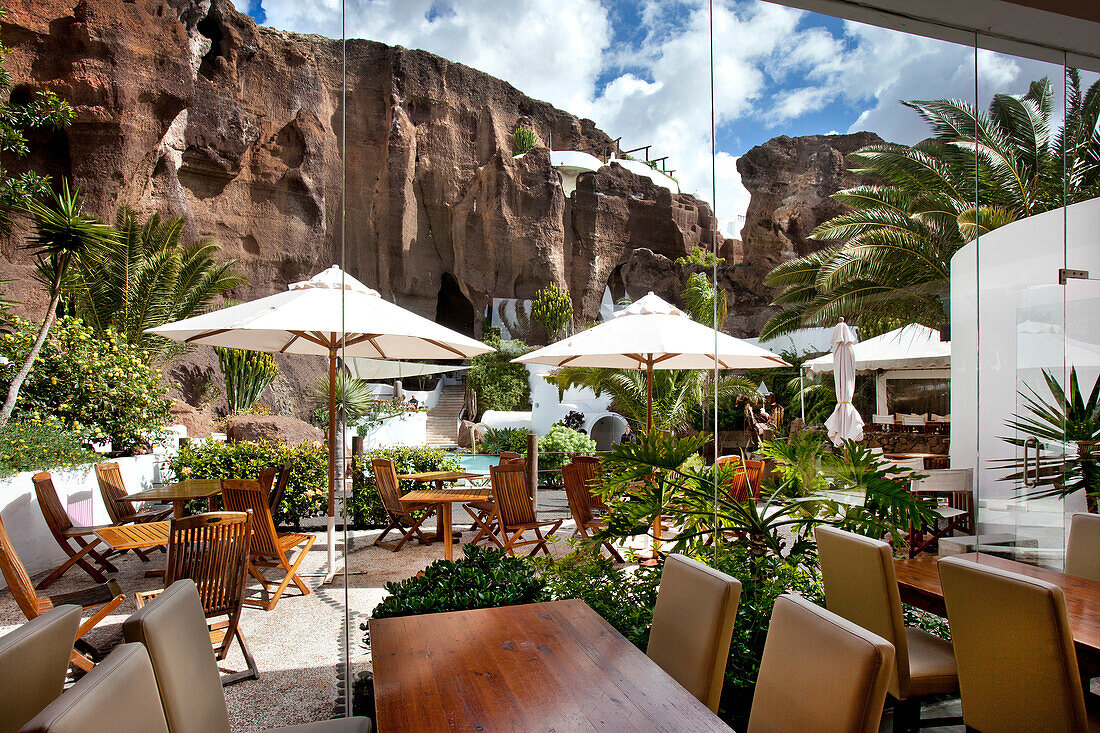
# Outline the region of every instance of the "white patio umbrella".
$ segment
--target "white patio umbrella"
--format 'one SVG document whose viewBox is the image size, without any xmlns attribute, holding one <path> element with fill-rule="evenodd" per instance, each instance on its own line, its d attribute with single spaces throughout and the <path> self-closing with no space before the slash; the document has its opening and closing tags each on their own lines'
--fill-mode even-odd
<svg viewBox="0 0 1100 733">
<path fill-rule="evenodd" d="M 645 370 L 647 374 L 647 430 L 652 429 L 652 389 L 654 369 L 713 369 L 716 363 L 720 369 L 744 369 L 789 366 L 783 359 L 762 348 L 710 328 L 693 320 L 677 308 L 651 293 L 613 315 L 609 321 L 514 359 L 518 363 Z"/>
<path fill-rule="evenodd" d="M 413 313 L 383 299 L 378 292 L 367 287 L 335 265 L 308 280 L 290 284 L 287 291 L 154 328 L 150 332 L 179 342 L 276 353 L 312 354 L 329 357 L 329 411 L 328 576 L 333 575 L 335 564 L 334 530 L 335 494 L 335 397 L 336 359 L 341 356 L 357 356 L 380 359 L 464 359 L 492 351 L 491 347 Z"/>
<path fill-rule="evenodd" d="M 862 440 L 864 422 L 852 403 L 856 372 L 853 347 L 857 339 L 842 317 L 832 332 L 834 382 L 837 398 L 837 406 L 825 423 L 829 437 L 837 447 L 846 440 Z"/>
</svg>

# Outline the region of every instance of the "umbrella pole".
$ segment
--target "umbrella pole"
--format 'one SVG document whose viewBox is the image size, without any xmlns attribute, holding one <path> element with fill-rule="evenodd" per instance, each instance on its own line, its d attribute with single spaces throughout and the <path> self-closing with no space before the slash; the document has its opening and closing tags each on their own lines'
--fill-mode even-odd
<svg viewBox="0 0 1100 733">
<path fill-rule="evenodd" d="M 803 378 L 804 372 L 801 366 L 799 368 L 799 383 L 800 391 L 799 389 L 801 409 L 801 417 L 804 427 L 805 425 L 805 404 Z"/>
<path fill-rule="evenodd" d="M 652 432 L 653 426 L 653 412 L 652 408 L 653 396 L 653 365 L 652 356 L 647 363 L 646 377 L 647 391 L 647 433 Z M 660 548 L 661 528 L 661 514 L 659 513 L 656 518 L 653 525 L 654 537 L 653 550 L 655 558 Z"/>
<path fill-rule="evenodd" d="M 336 365 L 336 350 L 333 346 L 329 351 L 329 404 L 328 437 L 328 499 L 326 527 L 327 531 L 327 569 L 323 583 L 330 583 L 335 574 L 336 557 L 335 548 L 335 485 L 336 479 L 335 464 L 336 460 L 335 449 L 336 426 L 335 401 Z"/>
</svg>

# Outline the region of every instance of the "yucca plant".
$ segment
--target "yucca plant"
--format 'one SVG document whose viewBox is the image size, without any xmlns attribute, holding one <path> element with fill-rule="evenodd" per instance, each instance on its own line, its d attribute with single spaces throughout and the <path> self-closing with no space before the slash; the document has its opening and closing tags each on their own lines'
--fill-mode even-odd
<svg viewBox="0 0 1100 733">
<path fill-rule="evenodd" d="M 355 420 L 367 414 L 378 400 L 368 383 L 351 375 L 347 369 L 337 369 L 334 394 L 338 414 L 345 420 Z M 310 396 L 310 401 L 315 410 L 315 414 L 323 421 L 327 422 L 330 390 L 328 375 L 315 380 Z"/>
<path fill-rule="evenodd" d="M 536 146 L 538 139 L 534 131 L 526 127 L 520 126 L 513 132 L 513 155 L 519 155 L 524 154 Z"/>
<path fill-rule="evenodd" d="M 261 352 L 219 347 L 214 347 L 225 379 L 227 403 L 231 414 L 247 410 L 252 407 L 262 393 L 275 379 L 278 373 L 278 367 L 272 354 Z"/>
<path fill-rule="evenodd" d="M 1040 455 L 1038 470 L 1038 483 L 1028 495 L 1037 498 L 1052 496 L 1062 497 L 1084 490 L 1090 511 L 1097 511 L 1100 498 L 1100 470 L 1094 450 L 1100 438 L 1100 377 L 1095 381 L 1087 398 L 1080 388 L 1076 367 L 1070 369 L 1066 388 L 1049 370 L 1042 372 L 1049 396 L 1041 394 L 1029 385 L 1018 393 L 1023 409 L 1007 422 L 1007 427 L 1017 432 L 1017 436 L 1001 438 L 1006 442 L 1023 449 L 1028 436 L 1054 444 L 1056 455 Z M 1017 481 L 1024 478 L 1024 457 L 1001 461 L 1014 470 L 1001 479 Z M 1067 444 L 1076 444 L 1076 456 L 1066 449 Z"/>
<path fill-rule="evenodd" d="M 573 306 L 568 292 L 560 288 L 555 283 L 549 283 L 546 287 L 538 290 L 532 306 L 531 317 L 544 328 L 551 341 L 570 334 L 573 318 Z"/>
</svg>

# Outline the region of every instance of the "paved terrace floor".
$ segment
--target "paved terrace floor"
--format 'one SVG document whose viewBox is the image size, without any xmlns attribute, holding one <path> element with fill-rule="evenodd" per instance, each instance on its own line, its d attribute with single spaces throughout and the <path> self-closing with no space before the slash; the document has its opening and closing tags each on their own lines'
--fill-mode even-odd
<svg viewBox="0 0 1100 733">
<path fill-rule="evenodd" d="M 408 578 L 442 556 L 443 548 L 439 542 L 426 547 L 410 541 L 398 554 L 372 545 L 379 530 L 349 531 L 346 584 L 341 573 L 330 584 L 320 585 L 327 550 L 325 533 L 322 529 L 301 570 L 312 594 L 301 596 L 292 585 L 273 611 L 245 608 L 240 624 L 256 659 L 261 677 L 224 688 L 234 732 L 242 732 L 325 719 L 344 712 L 345 688 L 340 670 L 344 654 L 348 651 L 354 675 L 370 668 L 371 662 L 359 626 L 385 594 L 383 584 Z M 154 552 L 148 565 L 129 554 L 114 561 L 121 571 L 115 577 L 128 597 L 124 603 L 85 638 L 100 650 L 108 650 L 122 641 L 121 623 L 134 609 L 133 592 L 162 588 L 161 579 L 144 577 L 145 571 L 162 563 L 162 555 Z M 563 491 L 540 492 L 540 518 L 562 518 L 567 520 L 558 534 L 567 538 L 573 531 Z M 0 636 L 25 622 L 9 590 L 0 590 Z M 91 581 L 81 570 L 73 569 L 46 590 L 51 595 L 87 588 Z M 959 715 L 959 703 L 955 701 L 935 705 L 923 718 Z M 239 671 L 246 667 L 236 644 L 222 667 L 223 671 Z M 553 555 L 565 555 L 572 549 L 565 541 L 551 544 Z M 350 649 L 344 649 L 345 608 L 351 630 Z M 962 725 L 930 729 L 963 732 Z M 258 595 L 259 585 L 252 581 L 248 594 Z M 887 711 L 881 730 L 891 730 Z M 472 531 L 463 533 L 463 543 L 473 539 Z"/>
</svg>

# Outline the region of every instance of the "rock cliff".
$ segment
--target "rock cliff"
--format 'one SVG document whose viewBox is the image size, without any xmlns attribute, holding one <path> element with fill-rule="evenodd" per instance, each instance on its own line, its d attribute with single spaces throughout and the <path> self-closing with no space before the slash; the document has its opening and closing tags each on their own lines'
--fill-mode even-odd
<svg viewBox="0 0 1100 733">
<path fill-rule="evenodd" d="M 581 320 L 594 319 L 605 287 L 637 298 L 651 288 L 674 300 L 685 274 L 673 261 L 698 246 L 710 247 L 714 219 L 709 205 L 688 195 L 674 194 L 614 164 L 581 176 L 567 198 L 544 145 L 589 152 L 605 160 L 615 143 L 592 123 L 533 99 L 501 80 L 429 53 L 362 40 L 347 41 L 345 79 L 340 41 L 258 27 L 227 0 L 76 0 L 10 0 L 0 33 L 11 50 L 3 64 L 16 81 L 13 96 L 51 88 L 74 105 L 77 121 L 65 131 L 37 134 L 25 166 L 72 179 L 85 191 L 90 209 L 108 219 L 121 206 L 185 216 L 188 236 L 217 238 L 251 283 L 232 295 L 245 300 L 277 291 L 336 262 L 389 299 L 459 330 L 477 334 L 493 297 L 529 298 L 549 280 L 569 289 Z M 774 140 L 742 157 L 739 168 L 754 197 L 741 241 L 721 240 L 726 261 L 719 280 L 731 291 L 731 331 L 753 333 L 765 317 L 770 295 L 759 282 L 774 263 L 804 251 L 804 234 L 837 207 L 825 197 L 847 182 L 842 155 L 874 137 L 858 135 Z M 28 276 L 32 269 L 16 230 L 0 241 L 0 278 L 15 279 L 7 294 L 38 315 L 45 301 Z M 316 365 L 312 360 L 283 359 L 288 382 L 280 387 L 290 403 Z M 541 145 L 519 158 L 511 154 L 512 134 L 520 124 L 535 130 Z M 209 357 L 191 358 L 209 369 Z"/>
</svg>

